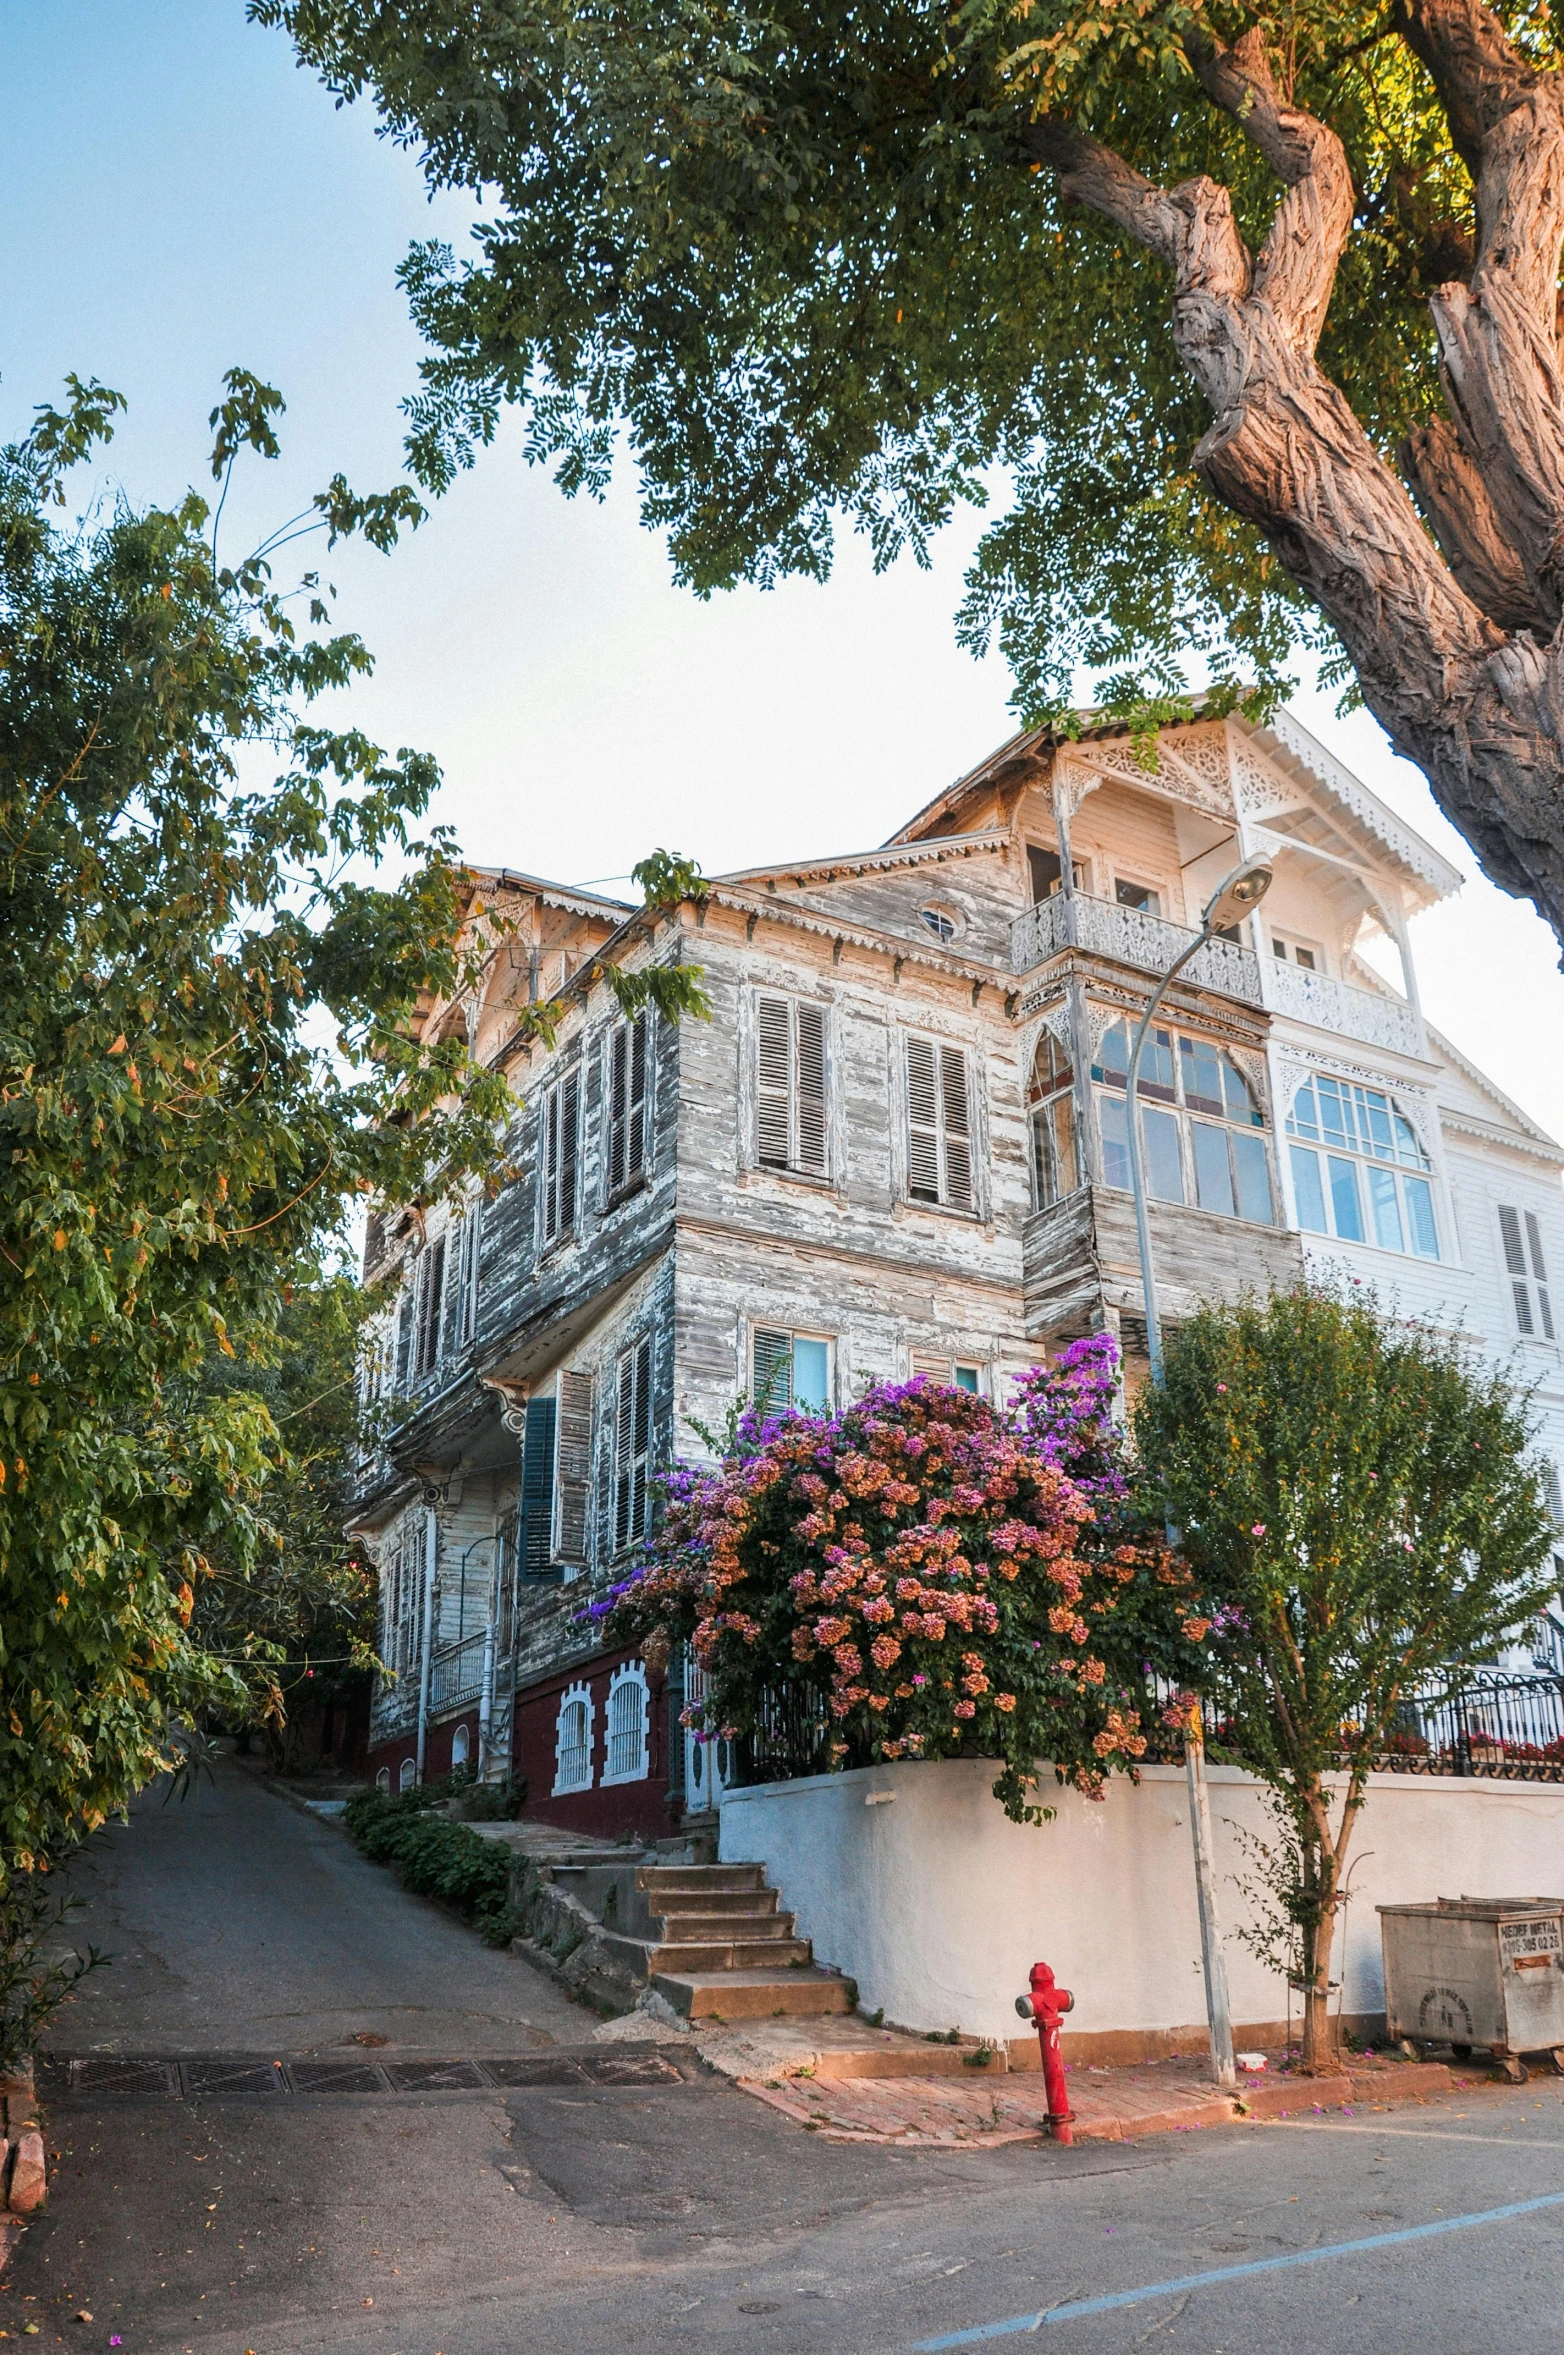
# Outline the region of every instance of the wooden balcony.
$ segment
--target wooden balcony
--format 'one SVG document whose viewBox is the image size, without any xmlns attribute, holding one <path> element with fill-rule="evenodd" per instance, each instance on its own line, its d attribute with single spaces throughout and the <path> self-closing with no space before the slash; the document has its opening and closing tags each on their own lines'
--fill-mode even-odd
<svg viewBox="0 0 1564 2355">
<path fill-rule="evenodd" d="M 1054 1345 L 1122 1318 L 1128 1347 L 1136 1347 L 1136 1328 L 1144 1329 L 1144 1307 L 1132 1196 L 1108 1187 L 1086 1186 L 1028 1219 L 1023 1235 L 1023 1303 L 1028 1341 Z M 1287 1288 L 1303 1279 L 1302 1240 L 1295 1234 L 1185 1206 L 1151 1202 L 1149 1216 L 1160 1312 L 1166 1323 L 1177 1323 L 1205 1299 L 1229 1299 L 1247 1289 Z"/>
</svg>

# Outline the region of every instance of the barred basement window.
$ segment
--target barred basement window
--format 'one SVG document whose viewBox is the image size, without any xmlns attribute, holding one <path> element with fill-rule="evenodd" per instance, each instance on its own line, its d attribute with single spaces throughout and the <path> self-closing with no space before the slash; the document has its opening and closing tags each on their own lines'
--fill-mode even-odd
<svg viewBox="0 0 1564 2355">
<path fill-rule="evenodd" d="M 1532 1211 L 1521 1213 L 1511 1206 L 1499 1206 L 1498 1212 L 1506 1267 L 1511 1280 L 1512 1295 L 1518 1331 L 1524 1336 L 1538 1336 L 1552 1341 L 1555 1333 L 1538 1219 Z"/>
<path fill-rule="evenodd" d="M 589 1685 L 579 1682 L 568 1689 L 561 1699 L 556 1725 L 556 1776 L 552 1794 L 556 1796 L 591 1789 L 593 1782 L 593 1708 Z"/>
<path fill-rule="evenodd" d="M 756 1076 L 757 1156 L 760 1165 L 822 1176 L 827 1170 L 825 1011 L 818 1003 L 765 994 L 757 998 L 757 1072 Z"/>
<path fill-rule="evenodd" d="M 580 1069 L 574 1069 L 543 1094 L 540 1107 L 538 1153 L 541 1240 L 544 1248 L 574 1234 L 576 1219 L 580 1093 Z"/>
<path fill-rule="evenodd" d="M 642 1181 L 648 1164 L 649 1018 L 644 1011 L 615 1027 L 608 1040 L 606 1083 L 608 1126 L 606 1162 L 607 1195 L 610 1202 Z"/>
<path fill-rule="evenodd" d="M 906 1041 L 909 1195 L 914 1201 L 966 1210 L 973 1207 L 973 1169 L 966 1051 L 911 1034 Z"/>
<path fill-rule="evenodd" d="M 602 1784 L 620 1784 L 645 1779 L 649 1772 L 647 1749 L 648 1696 L 644 1666 L 638 1661 L 616 1671 L 610 1686 L 606 1715 L 606 1761 Z"/>
</svg>

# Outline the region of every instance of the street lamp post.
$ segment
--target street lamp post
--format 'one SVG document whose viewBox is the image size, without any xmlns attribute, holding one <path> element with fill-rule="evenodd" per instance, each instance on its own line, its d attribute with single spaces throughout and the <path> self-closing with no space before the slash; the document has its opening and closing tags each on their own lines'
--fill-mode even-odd
<svg viewBox="0 0 1564 2355">
<path fill-rule="evenodd" d="M 1159 979 L 1134 1035 L 1126 1072 L 1126 1133 L 1142 1283 L 1150 1379 L 1159 1385 L 1163 1378 L 1162 1340 L 1137 1111 L 1140 1057 L 1151 1023 L 1171 983 L 1222 926 L 1231 923 L 1255 907 L 1272 884 L 1272 868 L 1263 860 L 1248 860 L 1230 873 L 1205 905 L 1200 932 Z M 1228 1987 L 1216 1900 L 1209 1802 L 1204 1766 L 1203 1728 L 1198 1704 L 1193 1706 L 1185 1732 L 1185 1755 L 1213 2072 L 1219 2085 L 1232 2088 L 1236 2081 Z M 1169 1526 L 1169 1541 L 1176 1542 L 1177 1532 Z"/>
</svg>

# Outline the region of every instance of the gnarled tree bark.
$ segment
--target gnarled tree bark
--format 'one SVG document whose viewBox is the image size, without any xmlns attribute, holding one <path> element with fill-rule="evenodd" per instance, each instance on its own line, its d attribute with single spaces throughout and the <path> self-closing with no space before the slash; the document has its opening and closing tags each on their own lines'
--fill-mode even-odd
<svg viewBox="0 0 1564 2355">
<path fill-rule="evenodd" d="M 1234 118 L 1285 187 L 1263 247 L 1252 259 L 1236 227 L 1227 190 L 1204 176 L 1163 191 L 1098 141 L 1046 116 L 1028 126 L 1029 153 L 1055 170 L 1062 190 L 1159 255 L 1172 270 L 1174 344 L 1214 411 L 1194 461 L 1218 499 L 1255 524 L 1339 633 L 1367 701 L 1397 749 L 1415 762 L 1496 883 L 1533 901 L 1564 943 L 1564 385 L 1557 320 L 1564 227 L 1564 89 L 1519 56 L 1482 0 L 1394 0 L 1397 32 L 1426 64 L 1477 188 L 1478 239 L 1469 281 L 1442 286 L 1432 303 L 1451 418 L 1414 437 L 1407 461 L 1437 546 L 1407 491 L 1314 356 L 1355 205 L 1346 155 L 1334 131 L 1281 97 L 1257 29 L 1224 50 L 1188 43 L 1191 64 L 1211 100 Z"/>
</svg>

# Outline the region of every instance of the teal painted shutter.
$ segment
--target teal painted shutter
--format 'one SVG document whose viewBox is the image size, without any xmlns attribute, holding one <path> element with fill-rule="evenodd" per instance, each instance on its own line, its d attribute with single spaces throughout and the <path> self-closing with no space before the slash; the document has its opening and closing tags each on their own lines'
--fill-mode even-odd
<svg viewBox="0 0 1564 2355">
<path fill-rule="evenodd" d="M 529 1399 L 526 1408 L 519 1524 L 519 1550 L 522 1575 L 529 1578 L 548 1577 L 551 1568 L 556 1406 L 553 1398 Z"/>
</svg>

